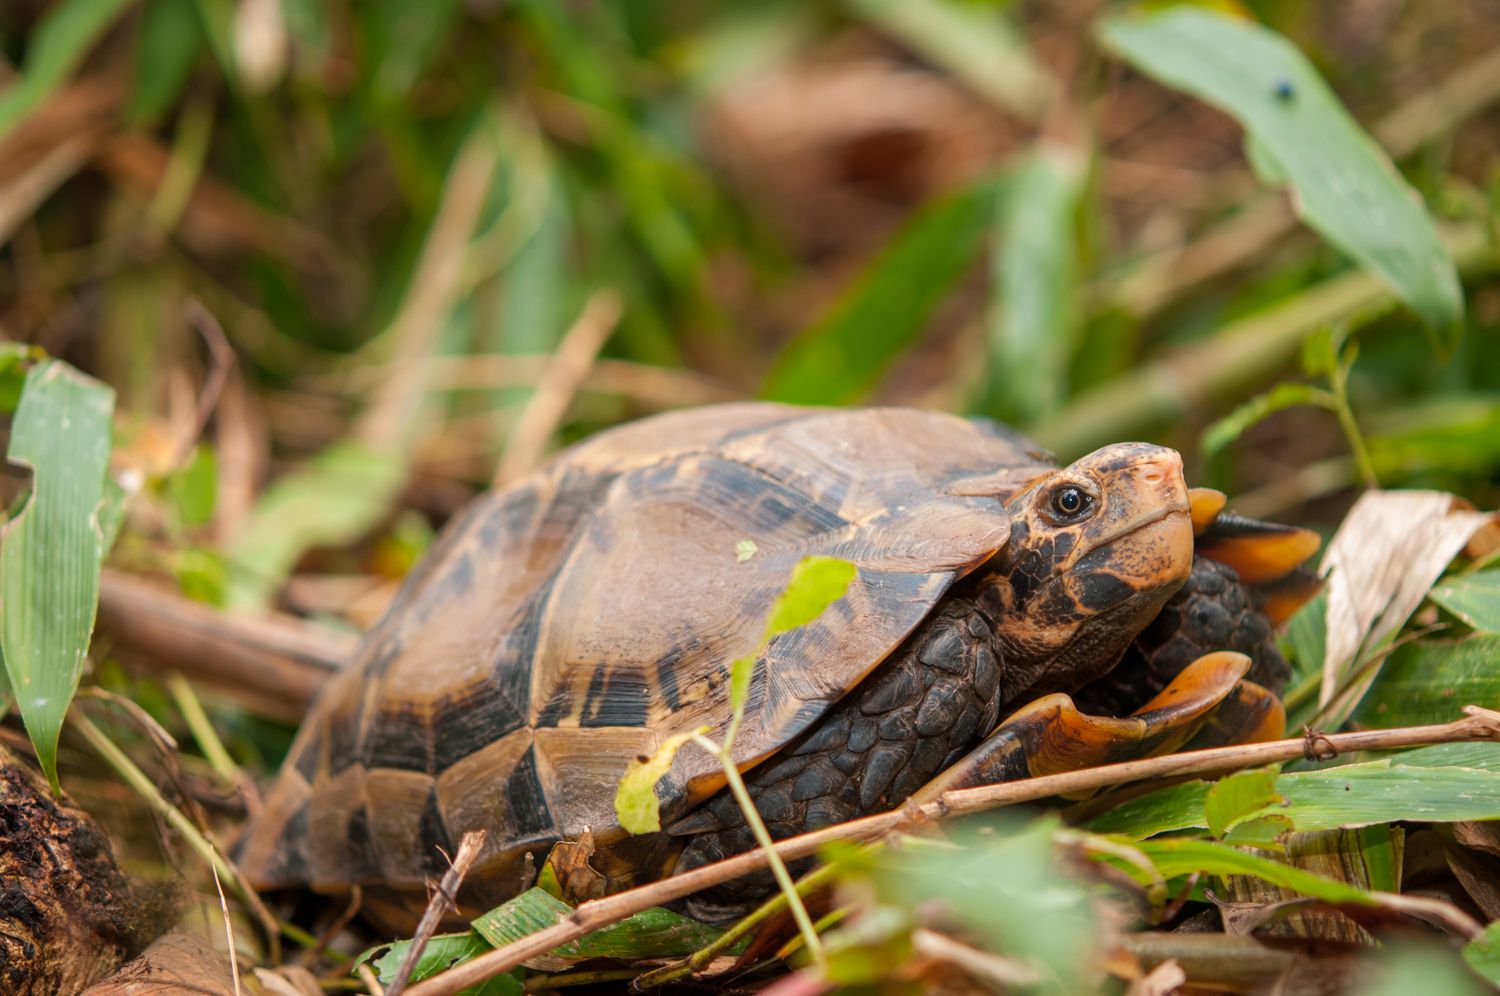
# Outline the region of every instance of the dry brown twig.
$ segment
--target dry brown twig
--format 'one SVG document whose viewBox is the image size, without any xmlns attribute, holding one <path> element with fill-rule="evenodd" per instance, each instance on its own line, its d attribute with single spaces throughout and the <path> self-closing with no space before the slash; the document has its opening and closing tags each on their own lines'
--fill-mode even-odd
<svg viewBox="0 0 1500 996">
<path fill-rule="evenodd" d="M 774 847 L 785 861 L 814 855 L 821 846 L 834 840 L 868 840 L 898 828 L 911 819 L 943 819 L 1056 796 L 1091 791 L 1136 780 L 1211 775 L 1302 757 L 1305 741 L 1301 738 L 1194 751 L 969 789 L 951 790 L 932 803 L 878 814 L 782 840 Z M 758 849 L 660 881 L 582 904 L 559 923 L 479 956 L 409 989 L 410 996 L 450 996 L 595 930 L 635 914 L 764 868 L 768 862 L 764 851 Z M 1443 743 L 1500 741 L 1500 713 L 1467 705 L 1465 718 L 1446 724 L 1327 734 L 1327 743 L 1341 753 L 1434 745 Z"/>
<path fill-rule="evenodd" d="M 601 349 L 621 317 L 622 305 L 617 294 L 608 289 L 595 292 L 588 300 L 579 316 L 563 337 L 551 361 L 539 379 L 504 447 L 492 482 L 497 486 L 508 483 L 539 463 L 554 432 L 566 413 Z"/>
<path fill-rule="evenodd" d="M 397 996 L 405 990 L 408 981 L 423 951 L 447 912 L 456 907 L 456 897 L 459 887 L 481 851 L 486 835 L 484 829 L 466 833 L 450 866 L 435 889 L 405 956 L 391 982 L 385 989 L 386 996 Z"/>
</svg>

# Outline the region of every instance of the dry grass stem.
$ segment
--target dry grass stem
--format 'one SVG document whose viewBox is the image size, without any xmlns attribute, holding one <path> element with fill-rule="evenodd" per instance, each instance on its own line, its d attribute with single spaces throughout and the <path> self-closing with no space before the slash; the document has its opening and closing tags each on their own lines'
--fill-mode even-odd
<svg viewBox="0 0 1500 996">
<path fill-rule="evenodd" d="M 386 991 L 386 996 L 397 996 L 405 990 L 408 981 L 423 951 L 447 912 L 456 907 L 456 897 L 459 887 L 481 851 L 486 835 L 485 830 L 466 832 L 450 866 L 436 887 L 405 956 Z"/>
<path fill-rule="evenodd" d="M 493 478 L 494 485 L 504 485 L 529 470 L 541 461 L 548 443 L 567 411 L 604 344 L 620 319 L 622 306 L 618 295 L 609 290 L 601 290 L 592 295 L 571 327 L 565 334 L 507 440 Z"/>
</svg>

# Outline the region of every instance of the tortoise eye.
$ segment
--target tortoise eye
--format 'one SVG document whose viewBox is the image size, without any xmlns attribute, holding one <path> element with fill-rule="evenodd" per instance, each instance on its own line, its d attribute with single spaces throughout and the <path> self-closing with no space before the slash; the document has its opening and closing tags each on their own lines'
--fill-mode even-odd
<svg viewBox="0 0 1500 996">
<path fill-rule="evenodd" d="M 1053 513 L 1061 520 L 1070 522 L 1079 520 L 1087 516 L 1094 506 L 1094 499 L 1081 488 L 1071 485 L 1065 485 L 1058 488 L 1052 493 L 1050 502 Z"/>
</svg>

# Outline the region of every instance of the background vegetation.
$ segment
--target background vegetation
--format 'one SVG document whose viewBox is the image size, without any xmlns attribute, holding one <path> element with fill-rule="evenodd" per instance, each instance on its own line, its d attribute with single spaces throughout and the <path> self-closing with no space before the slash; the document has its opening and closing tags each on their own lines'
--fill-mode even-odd
<svg viewBox="0 0 1500 996">
<path fill-rule="evenodd" d="M 24 347 L 4 354 L 0 399 L 14 416 L 10 494 L 101 459 L 98 424 L 113 425 L 112 474 L 69 502 L 124 512 L 111 569 L 216 608 L 315 619 L 326 648 L 372 622 L 444 520 L 486 484 L 521 475 L 554 448 L 607 425 L 665 408 L 759 396 L 814 404 L 918 404 L 1012 421 L 1067 460 L 1105 442 L 1141 437 L 1182 448 L 1193 480 L 1229 491 L 1239 511 L 1332 531 L 1365 488 L 1443 488 L 1487 509 L 1500 504 L 1500 299 L 1493 238 L 1500 114 L 1500 15 L 1479 0 L 1218 3 L 1156 17 L 1100 3 L 951 0 L 632 4 L 470 0 L 11 0 L 0 14 L 0 334 Z M 6 742 L 47 755 L 77 681 L 120 693 L 182 739 L 177 780 L 114 707 L 89 707 L 171 799 L 222 831 L 240 819 L 228 785 L 274 769 L 301 704 L 215 676 L 174 681 L 109 623 L 86 659 L 93 595 L 85 586 L 28 665 L 39 596 L 23 585 L 68 562 L 97 577 L 100 550 L 17 518 L 0 554 L 0 633 L 8 674 L 52 682 L 48 708 L 20 698 L 31 740 L 9 719 Z M 1423 610 L 1450 630 L 1404 647 L 1373 685 L 1357 683 L 1322 727 L 1449 720 L 1464 701 L 1500 707 L 1492 581 L 1481 571 Z M 108 822 L 141 867 L 160 862 L 134 802 L 72 733 L 63 732 L 62 783 Z M 1482 923 L 1497 915 L 1492 850 L 1461 848 L 1445 822 L 1414 852 L 1467 884 L 1442 895 Z M 916 892 L 971 904 L 917 855 L 873 869 L 845 856 L 870 908 L 901 908 Z M 979 875 L 1018 883 L 1064 831 L 1047 825 L 974 852 Z M 1346 834 L 1342 854 L 1390 851 L 1403 789 L 1372 831 L 1345 816 L 1305 817 L 1296 828 Z M 1313 720 L 1323 661 L 1321 615 L 1300 620 L 1294 717 Z M 1045 937 L 979 916 L 979 946 L 1062 970 Z M 85 371 L 115 394 L 35 394 L 47 356 Z M 1249 869 L 1151 853 L 1173 890 Z M 1283 784 L 1253 791 L 1202 844 L 1295 792 Z M 105 413 L 70 436 L 22 433 L 28 402 L 36 425 L 62 425 L 59 405 Z M 1197 825 L 1141 819 L 1108 827 L 1142 836 Z M 1400 861 L 1355 886 L 1400 893 Z M 1437 766 L 1493 774 L 1500 762 L 1476 753 Z M 1105 937 L 1078 885 L 1079 934 Z M 196 687 L 228 752 L 205 732 Z M 1412 525 L 1386 520 L 1366 545 Z M 1014 886 L 1032 896 L 1070 878 Z M 919 937 L 905 920 L 882 939 Z"/>
</svg>

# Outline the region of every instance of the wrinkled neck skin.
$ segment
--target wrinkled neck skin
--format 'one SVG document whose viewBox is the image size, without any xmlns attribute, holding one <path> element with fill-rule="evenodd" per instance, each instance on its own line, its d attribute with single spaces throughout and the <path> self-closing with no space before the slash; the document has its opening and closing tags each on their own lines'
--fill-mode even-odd
<svg viewBox="0 0 1500 996">
<path fill-rule="evenodd" d="M 1037 583 L 1032 568 L 1036 558 L 1027 550 L 1016 557 L 1002 556 L 992 570 L 974 579 L 979 608 L 993 623 L 994 649 L 1002 662 L 1000 692 L 1005 709 L 1013 709 L 1044 694 L 1074 691 L 1109 672 L 1117 665 L 1127 648 L 1181 586 L 1185 578 L 1133 596 L 1116 605 L 1085 618 L 1065 595 L 1060 577 Z"/>
</svg>

